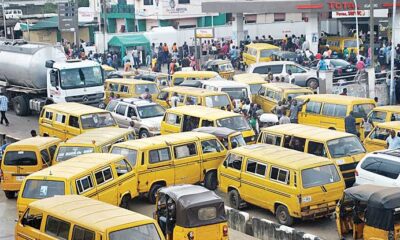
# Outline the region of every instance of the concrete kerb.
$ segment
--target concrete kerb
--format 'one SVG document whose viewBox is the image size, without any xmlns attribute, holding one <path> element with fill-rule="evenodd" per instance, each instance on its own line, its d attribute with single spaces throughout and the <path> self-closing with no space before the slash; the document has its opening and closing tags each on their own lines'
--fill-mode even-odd
<svg viewBox="0 0 400 240">
<path fill-rule="evenodd" d="M 262 219 L 254 217 L 250 217 L 248 213 L 236 210 L 229 207 L 225 207 L 226 212 L 228 221 L 228 224 L 230 228 L 244 233 L 259 239 L 266 240 L 320 240 L 320 238 L 311 234 L 306 233 L 298 231 L 293 228 L 275 223 L 266 219 Z"/>
</svg>

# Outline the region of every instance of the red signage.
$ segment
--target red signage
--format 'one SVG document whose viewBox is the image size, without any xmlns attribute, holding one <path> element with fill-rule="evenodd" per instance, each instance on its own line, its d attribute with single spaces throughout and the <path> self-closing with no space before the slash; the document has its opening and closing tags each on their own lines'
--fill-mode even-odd
<svg viewBox="0 0 400 240">
<path fill-rule="evenodd" d="M 344 10 L 355 10 L 355 6 L 354 2 L 328 2 L 327 5 L 328 3 L 329 10 L 339 10 L 337 11 Z M 360 8 L 360 6 L 357 7 Z"/>
</svg>

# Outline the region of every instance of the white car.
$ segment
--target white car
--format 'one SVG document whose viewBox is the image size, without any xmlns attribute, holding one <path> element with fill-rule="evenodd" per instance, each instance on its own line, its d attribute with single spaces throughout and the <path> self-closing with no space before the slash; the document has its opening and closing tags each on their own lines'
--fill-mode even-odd
<svg viewBox="0 0 400 240">
<path fill-rule="evenodd" d="M 112 115 L 117 122 L 119 126 L 124 128 L 128 128 L 131 121 L 135 122 L 134 128 L 137 135 L 141 138 L 146 138 L 152 136 L 160 135 L 161 122 L 163 118 L 165 111 L 163 107 L 156 103 L 145 100 L 134 98 L 128 98 L 124 99 L 117 99 L 110 101 L 106 108 L 106 110 L 110 111 Z"/>
<path fill-rule="evenodd" d="M 400 148 L 395 150 L 386 150 L 370 153 L 365 156 L 358 164 L 356 168 L 356 180 L 355 185 L 360 185 L 371 184 L 380 186 L 391 187 L 400 187 Z"/>
</svg>

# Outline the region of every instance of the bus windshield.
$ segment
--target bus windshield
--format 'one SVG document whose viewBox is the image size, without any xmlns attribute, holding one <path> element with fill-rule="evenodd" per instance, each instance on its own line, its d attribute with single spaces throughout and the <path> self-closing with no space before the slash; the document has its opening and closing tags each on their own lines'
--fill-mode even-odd
<svg viewBox="0 0 400 240">
<path fill-rule="evenodd" d="M 89 153 L 93 153 L 94 150 L 93 147 L 86 147 L 68 146 L 60 146 L 59 149 L 58 153 L 56 157 L 56 161 L 59 162 L 65 161 L 80 155 Z"/>
<path fill-rule="evenodd" d="M 242 131 L 249 130 L 251 129 L 248 123 L 243 116 L 233 116 L 235 117 L 230 117 L 217 120 L 216 122 L 218 127 L 225 127 L 233 130 Z"/>
<path fill-rule="evenodd" d="M 79 88 L 88 87 L 103 86 L 103 77 L 101 67 L 86 67 L 84 68 L 66 69 L 60 70 L 61 88 L 64 89 L 72 89 Z"/>
<path fill-rule="evenodd" d="M 145 240 L 159 240 L 161 239 L 158 233 L 157 229 L 154 224 L 148 224 L 144 225 L 138 226 L 124 229 L 112 232 L 109 235 L 109 239 L 112 240 L 118 240 L 122 239 L 127 240 L 134 240 L 138 239 Z"/>
<path fill-rule="evenodd" d="M 65 186 L 64 182 L 60 181 L 42 180 L 36 180 L 30 179 L 32 180 L 27 180 L 24 188 L 22 196 L 23 198 L 36 199 L 41 199 L 48 198 L 52 197 L 56 195 L 65 195 Z"/>
<path fill-rule="evenodd" d="M 340 177 L 338 172 L 336 168 L 332 163 L 328 165 L 315 167 L 313 168 L 303 170 L 301 174 L 302 178 L 303 187 L 308 188 L 325 185 L 327 184 L 334 183 L 340 181 Z"/>
<path fill-rule="evenodd" d="M 97 113 L 89 114 L 81 116 L 81 120 L 83 129 L 88 129 L 99 128 L 115 126 L 117 125 L 114 119 L 111 114 L 112 113 L 106 112 L 102 113 Z"/>
</svg>

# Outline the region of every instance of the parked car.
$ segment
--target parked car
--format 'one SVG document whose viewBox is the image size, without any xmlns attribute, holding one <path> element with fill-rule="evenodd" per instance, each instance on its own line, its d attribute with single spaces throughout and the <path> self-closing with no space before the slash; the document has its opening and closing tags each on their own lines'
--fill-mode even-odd
<svg viewBox="0 0 400 240">
<path fill-rule="evenodd" d="M 387 187 L 400 187 L 400 152 L 397 148 L 396 150 L 385 150 L 377 152 L 370 153 L 365 156 L 359 163 L 356 168 L 356 185 L 361 185 L 370 184 L 382 186 Z"/>
<path fill-rule="evenodd" d="M 329 67 L 329 68 L 334 70 L 334 80 L 332 81 L 336 82 L 340 80 L 350 81 L 354 80 L 354 78 L 357 72 L 357 70 L 356 66 L 342 59 L 325 59 L 326 62 Z M 319 60 L 316 60 L 312 62 L 311 61 L 309 67 L 316 69 L 319 62 Z"/>
<path fill-rule="evenodd" d="M 263 75 L 265 78 L 270 71 L 274 76 L 274 78 L 279 75 L 279 78 L 284 77 L 286 78 L 286 81 L 288 81 L 288 72 L 290 69 L 295 79 L 295 84 L 302 87 L 310 87 L 314 88 L 318 87 L 319 83 L 316 70 L 307 68 L 300 65 L 294 62 L 288 61 L 274 61 L 270 62 L 265 62 L 253 64 L 248 67 L 247 72 L 250 73 L 257 73 Z"/>
<path fill-rule="evenodd" d="M 126 99 L 118 99 L 110 101 L 106 108 L 109 112 L 110 111 L 120 127 L 124 127 L 126 128 L 130 126 L 130 122 L 134 121 L 135 125 L 134 126 L 135 131 L 139 136 L 139 138 L 146 138 L 151 136 L 155 136 L 160 134 L 160 127 L 165 111 L 163 107 L 156 103 L 145 100 L 134 98 L 128 98 Z"/>
</svg>

